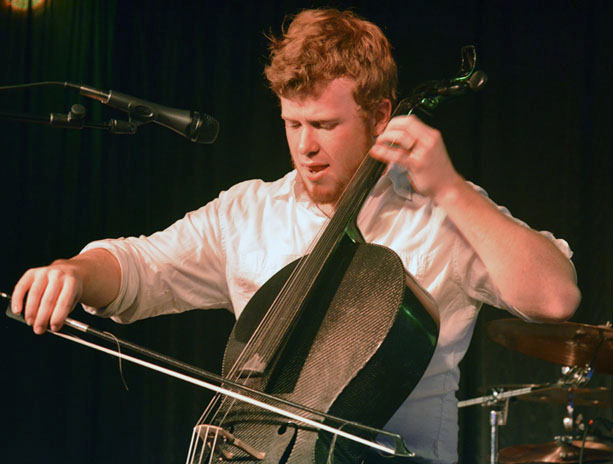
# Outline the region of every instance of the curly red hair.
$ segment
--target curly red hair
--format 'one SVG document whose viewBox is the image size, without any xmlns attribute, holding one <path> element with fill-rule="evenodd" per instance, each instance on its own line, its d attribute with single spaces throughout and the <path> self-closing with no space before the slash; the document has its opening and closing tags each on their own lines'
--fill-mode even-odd
<svg viewBox="0 0 613 464">
<path fill-rule="evenodd" d="M 340 77 L 346 77 L 355 81 L 354 100 L 366 113 L 370 113 L 382 100 L 389 99 L 393 104 L 396 98 L 397 76 L 397 66 L 392 56 L 390 44 L 379 27 L 359 17 L 350 11 L 341 11 L 334 9 L 303 10 L 293 18 L 288 26 L 283 25 L 281 38 L 270 37 L 270 61 L 264 71 L 273 91 L 277 96 L 291 99 L 315 95 L 329 82 Z"/>
</svg>

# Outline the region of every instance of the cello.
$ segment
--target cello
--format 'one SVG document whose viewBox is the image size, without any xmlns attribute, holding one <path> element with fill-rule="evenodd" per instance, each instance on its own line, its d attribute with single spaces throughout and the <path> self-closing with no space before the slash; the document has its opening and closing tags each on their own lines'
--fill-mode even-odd
<svg viewBox="0 0 613 464">
<path fill-rule="evenodd" d="M 326 414 L 344 418 L 342 429 L 351 429 L 355 423 L 377 428 L 383 427 L 413 389 L 425 371 L 434 352 L 438 334 L 438 310 L 433 299 L 404 268 L 400 259 L 393 251 L 383 246 L 366 243 L 357 226 L 357 217 L 363 203 L 387 166 L 365 154 L 365 158 L 336 204 L 336 211 L 307 255 L 281 269 L 255 293 L 235 324 L 224 354 L 223 377 L 231 381 Z M 230 398 L 217 396 L 208 406 L 195 428 L 187 462 L 235 462 L 276 464 L 327 463 L 366 463 L 368 452 L 364 445 L 320 430 Z M 474 47 L 464 47 L 459 75 L 450 81 L 452 85 L 442 93 L 434 81 L 423 84 L 397 106 L 394 115 L 409 114 L 421 107 L 433 108 L 445 97 L 458 94 L 469 88 L 475 90 L 485 84 L 485 74 L 475 70 L 476 58 Z M 318 415 L 300 410 L 300 415 L 315 421 Z M 356 430 L 356 435 L 370 435 L 363 430 Z"/>
</svg>

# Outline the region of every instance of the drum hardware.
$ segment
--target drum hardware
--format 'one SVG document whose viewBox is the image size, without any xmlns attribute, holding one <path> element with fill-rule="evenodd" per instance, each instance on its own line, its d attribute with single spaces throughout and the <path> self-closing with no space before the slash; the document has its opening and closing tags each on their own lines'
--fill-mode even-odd
<svg viewBox="0 0 613 464">
<path fill-rule="evenodd" d="M 568 432 L 572 432 L 574 428 L 574 407 L 572 402 L 569 402 L 566 406 L 566 416 L 562 419 L 564 429 Z"/>
<path fill-rule="evenodd" d="M 510 464 L 521 463 L 564 462 L 593 462 L 611 459 L 613 452 L 591 447 L 588 452 L 572 443 L 572 436 L 559 438 L 555 442 L 542 445 L 521 445 L 498 451 L 499 427 L 507 424 L 509 399 L 517 397 L 522 400 L 565 404 L 566 414 L 563 420 L 563 426 L 568 433 L 572 433 L 576 426 L 579 431 L 587 432 L 581 414 L 575 419 L 575 405 L 588 406 L 608 406 L 612 404 L 611 390 L 604 388 L 582 388 L 590 380 L 595 370 L 613 374 L 613 330 L 610 323 L 600 326 L 573 323 L 551 324 L 530 324 L 518 319 L 501 319 L 489 323 L 486 330 L 490 338 L 506 347 L 534 357 L 563 365 L 560 379 L 555 383 L 495 387 L 487 396 L 458 402 L 459 408 L 478 404 L 490 408 L 489 420 L 490 428 L 490 464 L 503 463 Z M 575 456 L 581 457 L 581 461 L 575 460 Z"/>
<path fill-rule="evenodd" d="M 497 464 L 497 459 L 499 444 L 499 428 L 506 425 L 507 421 L 510 398 L 531 392 L 535 387 L 530 386 L 523 388 L 516 389 L 509 391 L 505 391 L 504 388 L 496 387 L 492 389 L 490 394 L 482 397 L 458 402 L 458 408 L 461 408 L 478 404 L 484 407 L 490 407 L 489 419 L 490 429 L 490 464 Z"/>
<path fill-rule="evenodd" d="M 606 449 L 596 446 L 592 447 L 587 445 L 581 448 L 581 441 L 578 442 L 579 446 L 576 445 L 577 442 L 572 440 L 572 437 L 565 436 L 563 437 L 556 437 L 554 442 L 542 444 L 530 445 L 519 445 L 506 448 L 500 451 L 499 456 L 499 460 L 500 464 L 556 463 L 602 463 L 611 462 L 613 455 L 613 448 Z"/>
<path fill-rule="evenodd" d="M 609 420 L 602 418 L 591 419 L 585 422 L 580 413 L 574 422 L 576 433 L 554 437 L 554 442 L 539 444 L 518 445 L 505 448 L 498 453 L 499 464 L 514 464 L 567 463 L 606 463 L 613 464 L 613 441 L 609 441 L 608 436 L 613 437 L 613 424 Z"/>
<path fill-rule="evenodd" d="M 490 322 L 487 326 L 486 331 L 489 337 L 496 342 L 511 349 L 533 357 L 565 366 L 569 366 L 572 370 L 579 366 L 585 366 L 593 369 L 597 372 L 613 374 L 613 329 L 610 323 L 596 326 L 569 322 L 554 324 L 538 324 L 528 323 L 519 319 L 500 319 Z"/>
<path fill-rule="evenodd" d="M 607 451 L 613 453 L 613 447 L 605 443 L 599 441 L 596 437 L 592 436 L 588 436 L 585 441 L 581 440 L 572 440 L 571 443 L 574 446 L 579 448 L 594 449 L 602 450 Z"/>
<path fill-rule="evenodd" d="M 509 401 L 509 398 L 504 399 L 500 408 L 492 407 L 490 410 L 490 464 L 496 464 L 497 460 L 499 444 L 499 426 L 505 426 L 507 422 Z"/>
<path fill-rule="evenodd" d="M 562 377 L 558 380 L 557 385 L 562 386 L 576 387 L 588 383 L 592 376 L 594 371 L 589 365 L 582 366 L 563 366 L 561 369 Z"/>
<path fill-rule="evenodd" d="M 520 400 L 561 404 L 565 404 L 566 414 L 563 420 L 564 429 L 571 434 L 576 426 L 580 431 L 584 430 L 582 415 L 574 417 L 575 406 L 608 406 L 612 404 L 612 391 L 604 387 L 590 388 L 579 388 L 573 384 L 583 384 L 588 381 L 590 377 L 585 368 L 570 368 L 563 367 L 562 376 L 557 382 L 548 384 L 505 385 L 492 388 L 489 394 L 481 397 L 458 402 L 459 408 L 475 405 L 479 405 L 490 408 L 489 418 L 490 432 L 490 464 L 497 464 L 497 460 L 499 436 L 499 427 L 506 425 L 508 416 L 509 400 L 513 398 Z"/>
<path fill-rule="evenodd" d="M 561 386 L 557 384 L 551 384 L 549 387 L 547 384 L 541 385 L 531 384 L 533 385 L 504 385 L 505 388 L 510 389 L 531 388 L 531 391 L 517 396 L 517 400 L 544 403 L 562 404 L 565 405 L 571 402 L 576 406 L 609 407 L 613 402 L 613 392 L 609 389 L 605 387 L 581 387 Z"/>
<path fill-rule="evenodd" d="M 555 403 L 559 403 L 566 393 L 571 399 L 575 390 L 582 393 L 577 396 L 581 405 L 600 406 L 606 403 L 604 398 L 606 394 L 611 395 L 611 391 L 605 388 L 583 389 L 576 389 L 551 384 L 549 385 L 528 385 L 508 390 L 501 386 L 493 388 L 488 395 L 478 398 L 458 402 L 458 408 L 479 404 L 484 407 L 489 407 L 490 443 L 489 464 L 551 463 L 577 463 L 606 462 L 613 457 L 613 449 L 596 441 L 593 436 L 591 441 L 579 440 L 574 440 L 572 435 L 555 438 L 557 442 L 538 445 L 518 445 L 499 451 L 499 428 L 507 423 L 509 404 L 509 400 L 513 398 L 531 401 Z M 574 403 L 572 399 L 567 401 L 566 408 L 567 413 L 563 420 L 563 425 L 568 434 L 572 434 L 576 429 L 584 435 L 587 431 L 582 415 L 574 416 Z M 598 395 L 598 400 L 592 399 Z"/>
</svg>

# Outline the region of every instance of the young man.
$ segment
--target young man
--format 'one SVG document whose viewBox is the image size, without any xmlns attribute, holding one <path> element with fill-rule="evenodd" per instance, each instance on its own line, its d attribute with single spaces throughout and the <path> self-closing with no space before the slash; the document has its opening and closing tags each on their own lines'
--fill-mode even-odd
<svg viewBox="0 0 613 464">
<path fill-rule="evenodd" d="M 14 312 L 23 314 L 36 333 L 58 328 L 79 301 L 93 313 L 123 322 L 197 308 L 229 307 L 238 317 L 249 299 L 275 272 L 304 253 L 333 212 L 340 194 L 367 153 L 391 165 L 374 188 L 359 214 L 358 225 L 367 241 L 384 245 L 398 253 L 405 267 L 435 299 L 440 313 L 440 335 L 435 354 L 425 375 L 385 428 L 402 434 L 411 450 L 431 462 L 456 462 L 457 412 L 455 395 L 459 378 L 458 364 L 467 349 L 480 306 L 485 303 L 505 309 L 528 320 L 561 321 L 572 316 L 580 299 L 567 243 L 531 229 L 488 200 L 483 191 L 466 182 L 453 167 L 440 134 L 412 116 L 390 119 L 396 88 L 396 67 L 387 41 L 380 29 L 348 12 L 332 10 L 306 10 L 295 17 L 280 39 L 272 39 L 271 59 L 265 73 L 274 92 L 278 95 L 294 170 L 275 182 L 250 181 L 242 182 L 163 231 L 151 236 L 93 242 L 79 256 L 26 272 L 13 290 Z"/>
</svg>

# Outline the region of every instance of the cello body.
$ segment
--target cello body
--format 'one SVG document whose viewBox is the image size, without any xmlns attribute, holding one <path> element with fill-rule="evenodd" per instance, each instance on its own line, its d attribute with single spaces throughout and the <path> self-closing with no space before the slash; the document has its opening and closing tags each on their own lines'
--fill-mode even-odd
<svg viewBox="0 0 613 464">
<path fill-rule="evenodd" d="M 295 328 L 281 346 L 273 364 L 261 374 L 249 376 L 245 383 L 258 390 L 352 421 L 378 428 L 385 425 L 423 375 L 436 346 L 438 331 L 436 306 L 429 296 L 405 270 L 400 259 L 391 249 L 378 245 L 358 243 L 345 234 L 338 244 L 305 301 Z M 286 463 L 290 464 L 351 463 L 365 462 L 368 448 L 343 438 L 333 439 L 328 433 L 320 432 L 247 404 L 231 404 L 223 402 L 217 415 L 223 418 L 223 427 L 251 446 L 266 453 L 264 460 L 255 460 L 239 450 L 231 459 L 220 459 L 220 462 Z M 286 283 L 298 263 L 294 261 L 274 275 L 252 298 L 238 320 L 228 342 L 224 359 L 224 378 L 239 361 L 239 357 L 270 306 Z"/>
</svg>

